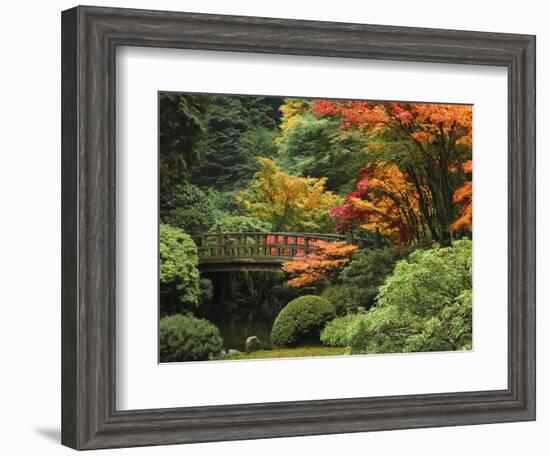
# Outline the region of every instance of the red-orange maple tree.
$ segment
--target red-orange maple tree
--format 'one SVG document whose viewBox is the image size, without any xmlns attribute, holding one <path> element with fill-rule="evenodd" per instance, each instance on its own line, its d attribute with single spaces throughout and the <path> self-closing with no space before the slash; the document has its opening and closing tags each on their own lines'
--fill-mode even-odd
<svg viewBox="0 0 550 456">
<path fill-rule="evenodd" d="M 331 116 L 340 119 L 341 128 L 355 128 L 366 131 L 371 137 L 371 155 L 376 159 L 396 164 L 416 190 L 421 218 L 434 240 L 447 244 L 450 240 L 450 227 L 456 215 L 456 205 L 453 201 L 454 192 L 463 182 L 462 165 L 471 157 L 472 135 L 472 107 L 468 105 L 386 102 L 371 102 L 321 99 L 315 102 L 310 110 L 319 117 Z"/>
<path fill-rule="evenodd" d="M 282 265 L 282 269 L 293 277 L 288 281 L 288 285 L 298 288 L 307 285 L 315 284 L 326 279 L 331 280 L 336 279 L 341 271 L 349 262 L 352 256 L 358 249 L 356 245 L 349 244 L 344 241 L 330 242 L 318 240 L 310 244 L 315 249 L 308 254 L 296 256 L 290 261 Z"/>
<path fill-rule="evenodd" d="M 351 231 L 358 226 L 367 231 L 377 232 L 388 237 L 395 243 L 403 244 L 415 240 L 422 240 L 425 236 L 418 204 L 418 196 L 414 185 L 407 181 L 404 175 L 396 165 L 380 162 L 371 162 L 360 171 L 360 179 L 356 185 L 356 191 L 347 195 L 343 204 L 331 210 L 330 214 L 337 219 L 339 231 Z"/>
<path fill-rule="evenodd" d="M 460 204 L 460 214 L 456 221 L 451 226 L 452 231 L 456 231 L 462 228 L 466 228 L 467 230 L 472 231 L 472 200 L 473 194 L 472 181 L 468 180 L 459 188 L 455 192 L 453 196 L 453 202 Z M 472 161 L 470 160 L 464 164 L 463 168 L 464 172 L 471 175 L 472 171 Z"/>
</svg>

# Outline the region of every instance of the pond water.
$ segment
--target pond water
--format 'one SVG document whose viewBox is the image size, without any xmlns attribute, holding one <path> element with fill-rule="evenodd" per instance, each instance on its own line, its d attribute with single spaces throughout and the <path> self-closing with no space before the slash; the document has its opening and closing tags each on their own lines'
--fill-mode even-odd
<svg viewBox="0 0 550 456">
<path fill-rule="evenodd" d="M 244 350 L 246 339 L 251 336 L 257 336 L 260 341 L 261 347 L 267 349 L 271 348 L 271 329 L 276 318 L 281 309 L 291 300 L 309 291 L 289 288 L 286 284 L 285 275 L 281 272 L 249 272 L 234 272 L 212 273 L 201 276 L 212 281 L 213 293 L 211 302 L 202 304 L 196 311 L 197 316 L 207 319 L 216 325 L 219 329 L 224 342 L 224 349 Z"/>
<path fill-rule="evenodd" d="M 220 318 L 212 321 L 219 329 L 224 342 L 224 350 L 235 349 L 244 352 L 246 339 L 251 336 L 258 336 L 262 348 L 271 348 L 271 330 L 274 319 L 258 318 L 238 318 L 238 315 L 229 315 L 225 318 Z"/>
</svg>

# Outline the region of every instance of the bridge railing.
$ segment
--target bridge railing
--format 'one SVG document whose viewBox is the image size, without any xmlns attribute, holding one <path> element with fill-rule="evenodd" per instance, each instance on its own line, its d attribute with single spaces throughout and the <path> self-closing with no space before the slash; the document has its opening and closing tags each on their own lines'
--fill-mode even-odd
<svg viewBox="0 0 550 456">
<path fill-rule="evenodd" d="M 222 257 L 263 257 L 267 256 L 278 257 L 292 257 L 307 254 L 316 249 L 315 242 L 320 240 L 332 242 L 339 241 L 345 241 L 351 244 L 357 245 L 361 248 L 369 246 L 370 240 L 335 234 L 312 233 L 276 232 L 269 233 L 255 232 L 241 232 L 239 233 L 207 233 L 195 236 L 194 240 L 198 248 L 199 258 L 204 259 L 208 257 L 212 259 Z"/>
</svg>

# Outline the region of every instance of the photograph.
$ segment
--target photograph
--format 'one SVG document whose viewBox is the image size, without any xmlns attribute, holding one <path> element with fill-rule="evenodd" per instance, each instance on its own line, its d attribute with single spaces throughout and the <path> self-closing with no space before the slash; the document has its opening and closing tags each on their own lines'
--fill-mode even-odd
<svg viewBox="0 0 550 456">
<path fill-rule="evenodd" d="M 472 350 L 472 105 L 403 101 L 359 100 L 194 93 L 158 92 L 159 261 L 159 363 L 238 360 Z"/>
</svg>

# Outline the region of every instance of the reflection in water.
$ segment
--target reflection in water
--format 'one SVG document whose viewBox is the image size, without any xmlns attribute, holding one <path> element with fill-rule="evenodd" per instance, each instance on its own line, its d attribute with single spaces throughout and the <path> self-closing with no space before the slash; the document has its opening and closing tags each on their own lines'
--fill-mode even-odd
<svg viewBox="0 0 550 456">
<path fill-rule="evenodd" d="M 256 317 L 251 314 L 242 319 L 237 313 L 227 314 L 223 317 L 211 320 L 219 329 L 224 342 L 224 350 L 235 349 L 240 351 L 244 351 L 246 338 L 253 336 L 258 336 L 262 348 L 271 348 L 271 330 L 275 317 L 271 318 L 266 318 Z"/>
<path fill-rule="evenodd" d="M 271 348 L 271 328 L 279 311 L 291 300 L 303 294 L 307 294 L 311 292 L 309 288 L 298 290 L 286 286 L 283 272 L 249 271 L 242 272 L 224 272 L 203 274 L 203 277 L 212 281 L 213 289 L 213 295 L 210 302 L 203 302 L 196 312 L 197 316 L 207 319 L 216 325 L 219 329 L 224 342 L 224 349 L 244 350 L 246 338 L 252 336 L 257 336 L 260 340 L 262 348 Z"/>
</svg>

